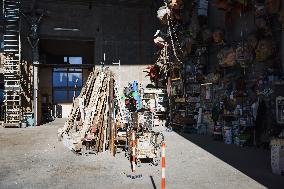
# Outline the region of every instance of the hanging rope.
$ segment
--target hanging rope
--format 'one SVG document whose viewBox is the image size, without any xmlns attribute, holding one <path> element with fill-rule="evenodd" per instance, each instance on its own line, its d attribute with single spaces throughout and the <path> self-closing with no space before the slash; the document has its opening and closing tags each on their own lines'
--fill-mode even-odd
<svg viewBox="0 0 284 189">
<path fill-rule="evenodd" d="M 169 14 L 168 17 L 168 28 L 170 36 L 171 43 L 173 50 L 174 55 L 179 63 L 182 64 L 184 63 L 179 59 L 179 58 L 177 54 L 177 49 L 176 51 L 175 44 L 173 38 L 173 33 L 172 29 Z M 177 37 L 175 38 L 178 40 Z M 178 42 L 179 44 L 179 41 L 177 41 Z M 180 49 L 181 51 L 181 48 Z"/>
</svg>

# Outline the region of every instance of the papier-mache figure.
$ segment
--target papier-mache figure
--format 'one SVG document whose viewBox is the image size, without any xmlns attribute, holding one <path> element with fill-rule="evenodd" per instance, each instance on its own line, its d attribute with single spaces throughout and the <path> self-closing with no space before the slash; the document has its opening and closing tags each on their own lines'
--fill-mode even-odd
<svg viewBox="0 0 284 189">
<path fill-rule="evenodd" d="M 260 61 L 264 61 L 271 57 L 272 57 L 273 54 L 275 49 L 274 50 L 274 45 L 272 39 L 270 38 L 264 38 L 260 40 L 255 51 L 256 56 L 256 60 L 262 62 Z"/>
<path fill-rule="evenodd" d="M 219 60 L 219 65 L 223 67 L 230 67 L 235 65 L 236 63 L 236 53 L 233 47 L 226 47 L 220 51 L 217 56 Z"/>
</svg>

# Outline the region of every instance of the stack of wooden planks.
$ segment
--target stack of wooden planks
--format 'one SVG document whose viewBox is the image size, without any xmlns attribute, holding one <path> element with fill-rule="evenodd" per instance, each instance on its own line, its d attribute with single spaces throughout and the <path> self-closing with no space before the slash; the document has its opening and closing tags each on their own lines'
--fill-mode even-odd
<svg viewBox="0 0 284 189">
<path fill-rule="evenodd" d="M 126 121 L 126 112 L 124 105 L 121 101 L 114 75 L 108 68 L 104 68 L 95 70 L 90 74 L 79 96 L 74 99 L 71 112 L 63 128 L 58 129 L 58 136 L 60 140 L 63 140 L 64 145 L 75 152 L 81 152 L 84 150 L 84 146 L 89 150 L 99 153 L 109 149 L 115 156 L 116 150 L 116 141 L 118 129 L 125 127 Z"/>
</svg>

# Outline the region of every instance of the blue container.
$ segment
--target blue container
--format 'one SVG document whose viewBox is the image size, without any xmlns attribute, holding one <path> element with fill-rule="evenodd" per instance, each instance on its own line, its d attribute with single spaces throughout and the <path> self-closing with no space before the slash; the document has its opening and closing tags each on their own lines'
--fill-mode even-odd
<svg viewBox="0 0 284 189">
<path fill-rule="evenodd" d="M 27 126 L 35 126 L 35 122 L 33 114 L 31 113 L 32 114 L 27 114 L 25 115 L 27 122 Z"/>
</svg>

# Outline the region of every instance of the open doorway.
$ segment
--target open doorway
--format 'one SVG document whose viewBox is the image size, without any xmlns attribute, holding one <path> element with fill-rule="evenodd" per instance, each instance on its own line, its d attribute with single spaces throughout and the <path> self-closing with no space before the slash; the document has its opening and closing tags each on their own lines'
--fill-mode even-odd
<svg viewBox="0 0 284 189">
<path fill-rule="evenodd" d="M 42 63 L 40 67 L 39 81 L 40 93 L 39 106 L 41 106 L 41 115 L 43 119 L 49 116 L 56 117 L 60 117 L 64 118 L 67 117 L 71 110 L 73 98 L 78 96 L 94 64 L 94 41 L 61 40 L 51 39 L 43 39 L 40 43 L 40 57 Z M 47 120 L 42 119 L 44 123 Z"/>
</svg>

